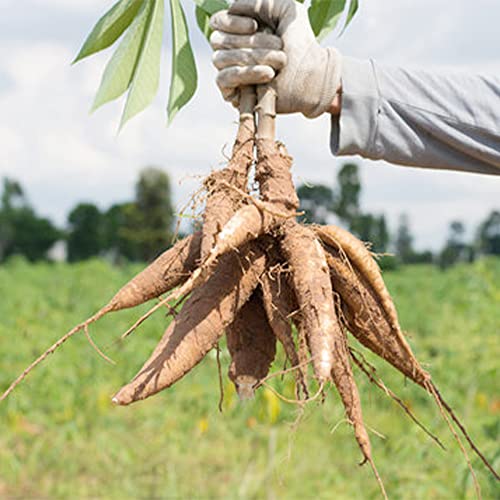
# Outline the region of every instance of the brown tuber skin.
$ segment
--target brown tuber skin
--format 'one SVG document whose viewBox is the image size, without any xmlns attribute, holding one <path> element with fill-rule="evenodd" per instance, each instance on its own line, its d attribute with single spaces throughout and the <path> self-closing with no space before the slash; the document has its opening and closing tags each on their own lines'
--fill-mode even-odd
<svg viewBox="0 0 500 500">
<path fill-rule="evenodd" d="M 241 89 L 240 108 L 240 122 L 231 160 L 224 169 L 212 173 L 204 183 L 208 194 L 204 215 L 202 253 L 203 261 L 207 258 L 216 244 L 219 232 L 242 204 L 247 202 L 247 198 L 242 197 L 242 193 L 247 193 L 248 173 L 254 161 L 253 151 L 255 144 L 255 123 L 254 110 L 256 98 L 253 86 Z M 227 343 L 232 359 L 228 374 L 235 386 L 240 399 L 251 399 L 258 384 L 267 374 L 276 352 L 274 335 L 265 319 L 261 299 L 256 290 L 249 300 L 236 315 L 235 320 L 226 329 Z"/>
<path fill-rule="evenodd" d="M 226 330 L 227 344 L 231 357 L 231 362 L 228 373 L 229 377 L 234 384 L 239 397 L 243 400 L 252 399 L 255 391 L 261 380 L 267 376 L 271 365 L 276 355 L 276 338 L 269 324 L 263 305 L 260 290 L 256 289 L 248 301 L 239 311 L 234 321 Z"/>
<path fill-rule="evenodd" d="M 350 363 L 346 337 L 336 314 L 332 298 L 333 294 L 328 266 L 323 249 L 311 230 L 291 221 L 283 226 L 284 235 L 282 242 L 283 251 L 292 268 L 293 285 L 301 313 L 301 328 L 305 328 L 316 378 L 321 385 L 333 379 L 345 407 L 348 417 L 354 428 L 356 438 L 366 461 L 372 462 L 370 441 L 363 423 L 360 400 Z"/>
<path fill-rule="evenodd" d="M 340 325 L 337 319 L 332 300 L 332 290 L 328 268 L 322 247 L 310 229 L 300 225 L 293 221 L 289 221 L 282 227 L 283 235 L 281 245 L 282 251 L 291 267 L 293 287 L 301 315 L 301 327 L 305 329 L 315 374 L 320 385 L 331 379 L 331 374 L 334 364 L 334 344 L 337 333 L 340 329 Z"/>
<path fill-rule="evenodd" d="M 120 289 L 107 306 L 111 312 L 140 305 L 169 291 L 185 281 L 195 269 L 200 256 L 201 232 L 197 232 L 192 235 L 188 236 L 163 253 L 146 268 Z"/>
<path fill-rule="evenodd" d="M 203 219 L 203 239 L 201 247 L 201 256 L 202 260 L 206 259 L 215 245 L 217 235 L 226 223 L 230 219 L 242 202 L 241 195 L 235 190 L 231 186 L 245 192 L 247 185 L 249 171 L 254 161 L 253 151 L 255 144 L 255 121 L 253 112 L 256 98 L 253 87 L 243 88 L 240 103 L 240 115 L 239 126 L 230 162 L 224 169 L 216 171 L 209 175 L 204 183 L 208 194 Z"/>
<path fill-rule="evenodd" d="M 286 219 L 293 219 L 299 203 L 293 183 L 290 170 L 292 161 L 283 145 L 278 145 L 274 140 L 274 136 L 270 138 L 267 134 L 274 131 L 274 100 L 269 100 L 270 94 L 266 93 L 264 100 L 259 99 L 259 126 L 257 136 L 257 150 L 256 179 L 260 186 L 261 200 L 254 200 L 248 205 L 237 210 L 217 234 L 214 245 L 200 266 L 178 292 L 178 297 L 188 294 L 195 288 L 203 283 L 212 272 L 217 260 L 224 254 L 235 250 L 246 244 L 267 234 L 272 234 Z M 242 194 L 247 195 L 243 190 Z M 267 109 L 272 106 L 271 110 Z"/>
<path fill-rule="evenodd" d="M 274 334 L 283 346 L 286 355 L 292 367 L 296 368 L 295 373 L 296 379 L 298 386 L 306 397 L 308 396 L 307 379 L 307 366 L 301 364 L 307 361 L 306 359 L 301 360 L 295 346 L 292 330 L 292 326 L 291 317 L 298 312 L 297 302 L 289 278 L 286 274 L 279 271 L 274 273 L 270 271 L 262 276 L 261 283 L 263 303 L 267 318 Z"/>
<path fill-rule="evenodd" d="M 385 310 L 388 319 L 393 329 L 400 331 L 399 322 L 396 309 L 393 301 L 386 287 L 379 268 L 373 257 L 363 242 L 347 231 L 337 226 L 320 226 L 314 225 L 314 229 L 318 237 L 327 245 L 338 250 L 351 262 L 353 266 L 362 271 L 363 275 L 368 282 L 378 295 L 381 306 Z"/>
<path fill-rule="evenodd" d="M 367 281 L 365 273 L 358 271 L 353 265 L 350 269 L 338 251 L 326 246 L 327 257 L 333 287 L 342 298 L 344 316 L 349 330 L 361 343 L 388 362 L 410 379 L 425 388 L 430 379 L 430 375 L 421 367 L 399 329 L 393 328 L 385 310 L 382 305 L 382 299 L 373 287 Z"/>
<path fill-rule="evenodd" d="M 213 348 L 223 334 L 224 330 L 234 319 L 239 309 L 244 305 L 258 285 L 260 277 L 265 269 L 265 249 L 255 244 L 241 249 L 241 255 L 230 253 L 222 257 L 213 273 L 203 285 L 195 289 L 186 302 L 179 314 L 175 317 L 149 359 L 132 381 L 118 392 L 113 399 L 116 404 L 125 405 L 144 399 L 168 387 L 181 378 L 203 359 L 206 353 Z"/>
</svg>

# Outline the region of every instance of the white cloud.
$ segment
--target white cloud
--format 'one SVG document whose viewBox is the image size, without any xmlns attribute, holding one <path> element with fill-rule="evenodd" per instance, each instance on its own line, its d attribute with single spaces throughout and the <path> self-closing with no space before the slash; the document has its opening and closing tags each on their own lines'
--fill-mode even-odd
<svg viewBox="0 0 500 500">
<path fill-rule="evenodd" d="M 10 88 L 0 95 L 0 144 L 2 151 L 0 158 L 0 175 L 8 175 L 19 179 L 26 187 L 34 204 L 61 224 L 67 212 L 77 201 L 84 199 L 96 201 L 102 206 L 131 197 L 134 183 L 141 167 L 152 163 L 167 169 L 176 184 L 187 176 L 205 175 L 223 160 L 220 151 L 224 143 L 230 141 L 232 136 L 234 112 L 224 106 L 213 83 L 213 71 L 208 60 L 202 60 L 200 67 L 202 85 L 191 107 L 179 113 L 173 126 L 166 128 L 164 77 L 161 86 L 162 91 L 152 107 L 126 125 L 125 129 L 117 136 L 117 127 L 124 100 L 111 104 L 89 116 L 88 111 L 106 56 L 101 57 L 73 68 L 68 65 L 72 54 L 62 43 L 17 43 L 0 50 L 1 67 L 11 82 Z M 175 190 L 180 204 L 196 186 L 192 181 Z"/>
<path fill-rule="evenodd" d="M 327 41 L 327 45 L 335 43 L 350 56 L 363 58 L 372 57 L 386 63 L 410 65 L 448 65 L 485 63 L 492 60 L 499 62 L 497 21 L 500 15 L 500 5 L 497 0 L 478 0 L 472 3 L 466 0 L 442 0 L 438 2 L 431 0 L 387 0 L 361 2 L 359 13 L 341 39 L 336 40 L 331 36 Z"/>
<path fill-rule="evenodd" d="M 116 1 L 104 0 L 30 0 L 35 6 L 39 6 L 45 8 L 63 8 L 71 10 L 84 11 L 89 11 L 93 12 L 97 11 L 103 12 L 113 5 Z"/>
<path fill-rule="evenodd" d="M 228 153 L 235 131 L 235 111 L 222 101 L 215 86 L 209 51 L 200 35 L 193 33 L 200 70 L 200 87 L 191 105 L 180 113 L 171 126 L 167 128 L 165 108 L 169 74 L 163 74 L 159 94 L 153 106 L 129 123 L 117 138 L 116 131 L 124 101 L 110 104 L 89 116 L 88 112 L 109 52 L 73 67 L 69 65 L 80 37 L 91 25 L 52 26 L 48 17 L 41 33 L 50 31 L 51 35 L 0 44 L 0 74 L 5 75 L 9 83 L 0 93 L 0 174 L 19 178 L 39 211 L 62 222 L 70 208 L 80 200 L 94 201 L 102 207 L 131 197 L 138 170 L 149 163 L 164 167 L 172 175 L 177 203 L 181 206 L 198 185 L 196 180 L 177 185 L 180 180 L 205 174 L 225 160 L 221 150 L 226 143 Z M 359 57 L 375 57 L 384 63 L 433 65 L 448 62 L 456 67 L 488 70 L 500 68 L 500 56 L 490 48 L 490 38 L 497 37 L 496 19 L 500 17 L 500 5 L 497 1 L 479 0 L 471 9 L 470 2 L 446 0 L 441 2 L 398 0 L 379 2 L 363 2 L 359 16 L 338 43 L 343 53 Z M 394 224 L 400 212 L 408 212 L 420 246 L 439 246 L 444 238 L 448 222 L 457 217 L 473 225 L 498 203 L 500 178 L 392 167 L 380 162 L 359 162 L 363 164 L 364 208 L 387 213 Z M 299 183 L 303 179 L 332 184 L 339 166 L 350 158 L 334 159 L 329 152 L 329 123 L 326 116 L 312 122 L 298 115 L 279 118 L 278 133 L 295 159 L 294 176 Z M 113 3 L 100 0 L 32 0 L 20 9 L 36 4 L 41 9 L 85 11 L 84 21 L 93 20 Z M 470 45 L 460 58 L 455 47 Z M 68 31 L 72 33 L 71 44 L 63 40 Z M 21 27 L 11 26 L 11 32 L 22 32 Z M 67 17 L 74 23 L 79 15 Z M 9 35 L 0 32 L 0 39 Z"/>
<path fill-rule="evenodd" d="M 3 124 L 0 128 L 0 165 L 6 165 L 15 158 L 20 158 L 23 153 L 23 141 L 20 135 L 15 130 Z"/>
<path fill-rule="evenodd" d="M 5 74 L 9 77 L 16 88 L 16 92 L 40 92 L 43 86 L 52 81 L 52 86 L 59 86 L 61 82 L 53 78 L 56 76 L 62 76 L 69 67 L 68 61 L 71 61 L 71 53 L 66 47 L 57 43 L 44 42 L 46 43 L 28 44 L 22 44 L 6 47 L 2 47 L 1 52 L 2 68 Z"/>
</svg>

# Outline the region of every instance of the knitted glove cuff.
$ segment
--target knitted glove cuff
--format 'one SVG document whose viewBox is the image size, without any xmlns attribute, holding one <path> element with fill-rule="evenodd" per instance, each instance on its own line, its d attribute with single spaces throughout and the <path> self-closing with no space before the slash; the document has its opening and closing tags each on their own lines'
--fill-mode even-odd
<svg viewBox="0 0 500 500">
<path fill-rule="evenodd" d="M 315 106 L 306 112 L 304 112 L 304 115 L 309 118 L 314 118 L 319 116 L 329 109 L 334 99 L 341 81 L 342 67 L 342 57 L 339 51 L 334 48 L 325 48 L 326 57 L 325 68 L 322 75 L 322 82 L 319 91 L 317 102 Z"/>
</svg>

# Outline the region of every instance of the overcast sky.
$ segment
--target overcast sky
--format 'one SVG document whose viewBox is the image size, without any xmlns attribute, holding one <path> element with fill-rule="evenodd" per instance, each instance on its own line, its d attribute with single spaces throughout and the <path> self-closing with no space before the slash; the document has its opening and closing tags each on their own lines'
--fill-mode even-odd
<svg viewBox="0 0 500 500">
<path fill-rule="evenodd" d="M 7 175 L 21 181 L 31 201 L 39 212 L 62 225 L 68 212 L 78 201 L 92 201 L 104 209 L 112 203 L 131 199 L 138 171 L 150 163 L 165 168 L 172 177 L 177 206 L 181 207 L 199 184 L 199 179 L 224 160 L 223 147 L 228 151 L 235 133 L 235 111 L 218 96 L 208 46 L 193 24 L 192 36 L 199 68 L 199 88 L 192 103 L 180 113 L 167 129 L 165 111 L 170 63 L 163 65 L 161 88 L 153 106 L 127 124 L 118 137 L 116 133 L 124 100 L 115 101 L 89 116 L 89 110 L 104 66 L 110 55 L 110 50 L 71 67 L 70 63 L 95 21 L 114 2 L 109 0 L 0 0 L 0 177 Z M 342 39 L 328 38 L 324 44 L 336 44 L 344 54 L 360 58 L 374 58 L 380 63 L 431 67 L 442 66 L 464 71 L 500 72 L 500 2 L 496 0 L 418 0 L 361 0 L 361 9 Z M 418 248 L 441 246 L 450 220 L 461 219 L 471 229 L 494 208 L 500 209 L 500 177 L 423 170 L 355 159 L 361 166 L 364 210 L 386 213 L 392 229 L 403 211 L 409 215 Z M 348 158 L 334 158 L 329 151 L 329 119 L 325 116 L 312 121 L 297 115 L 279 118 L 278 133 L 295 159 L 294 172 L 296 180 L 333 184 L 338 169 Z M 193 2 L 183 1 L 189 14 L 193 9 Z M 167 38 L 164 59 L 168 58 L 169 42 Z"/>
</svg>

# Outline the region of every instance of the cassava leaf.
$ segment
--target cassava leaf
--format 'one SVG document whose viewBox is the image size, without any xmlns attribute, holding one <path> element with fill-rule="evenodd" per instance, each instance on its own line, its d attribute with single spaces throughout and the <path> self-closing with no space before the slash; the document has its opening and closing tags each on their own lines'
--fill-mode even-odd
<svg viewBox="0 0 500 500">
<path fill-rule="evenodd" d="M 210 27 L 209 20 L 210 22 L 210 15 L 204 10 L 196 5 L 195 11 L 195 15 L 198 27 L 203 34 L 208 41 L 213 30 Z"/>
<path fill-rule="evenodd" d="M 122 117 L 120 128 L 131 118 L 140 112 L 150 104 L 157 92 L 159 83 L 161 56 L 161 49 L 163 34 L 164 4 L 164 0 L 147 0 L 150 4 L 150 10 L 146 25 L 142 44 L 130 86 L 130 90 Z"/>
<path fill-rule="evenodd" d="M 117 98 L 121 96 L 130 86 L 137 62 L 151 10 L 151 1 L 147 0 L 142 4 L 141 8 L 120 44 L 107 65 L 103 74 L 100 85 L 95 98 L 92 110 L 96 109 L 105 103 Z"/>
<path fill-rule="evenodd" d="M 229 8 L 229 3 L 225 0 L 194 0 L 195 4 L 202 10 L 210 16 L 219 11 L 224 10 Z"/>
<path fill-rule="evenodd" d="M 193 96 L 197 86 L 197 70 L 189 38 L 185 15 L 179 0 L 170 0 L 172 27 L 172 68 L 169 98 L 167 110 L 169 122 L 170 124 L 177 113 Z"/>
<path fill-rule="evenodd" d="M 345 23 L 341 34 L 342 34 L 350 23 L 357 12 L 358 8 L 359 8 L 359 4 L 358 0 L 351 0 L 350 3 Z"/>
<path fill-rule="evenodd" d="M 196 4 L 195 13 L 197 24 L 201 32 L 203 33 L 208 41 L 213 30 L 210 27 L 210 19 L 211 15 L 221 10 L 228 9 L 229 5 L 225 0 L 193 0 Z"/>
<path fill-rule="evenodd" d="M 312 0 L 311 4 L 308 10 L 310 23 L 316 38 L 320 41 L 335 28 L 345 8 L 346 0 Z"/>
<path fill-rule="evenodd" d="M 119 0 L 116 4 L 101 17 L 88 36 L 78 54 L 73 62 L 73 64 L 86 57 L 102 50 L 112 45 L 131 24 L 144 0 Z"/>
</svg>

